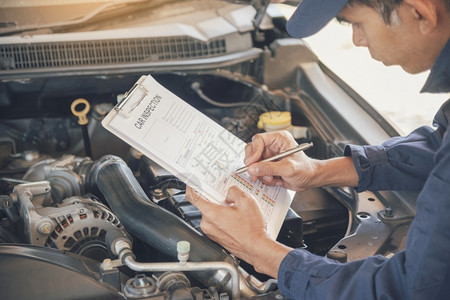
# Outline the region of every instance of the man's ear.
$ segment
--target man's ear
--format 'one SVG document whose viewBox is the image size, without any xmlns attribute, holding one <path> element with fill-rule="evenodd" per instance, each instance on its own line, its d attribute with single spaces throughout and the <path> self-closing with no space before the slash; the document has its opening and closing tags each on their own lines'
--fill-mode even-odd
<svg viewBox="0 0 450 300">
<path fill-rule="evenodd" d="M 420 31 L 424 34 L 428 34 L 436 27 L 438 19 L 438 13 L 437 8 L 434 1 L 426 0 L 404 0 L 403 3 L 410 5 L 414 11 L 414 15 L 419 23 L 419 27 Z"/>
</svg>

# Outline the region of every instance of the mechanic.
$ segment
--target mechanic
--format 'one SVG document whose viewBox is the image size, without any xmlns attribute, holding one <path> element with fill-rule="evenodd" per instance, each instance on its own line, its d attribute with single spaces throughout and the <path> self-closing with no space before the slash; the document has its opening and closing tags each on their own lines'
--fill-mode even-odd
<svg viewBox="0 0 450 300">
<path fill-rule="evenodd" d="M 369 190 L 420 190 L 417 202 L 415 218 L 409 230 L 405 249 L 388 258 L 380 255 L 342 264 L 330 259 L 312 254 L 303 249 L 292 249 L 270 239 L 265 231 L 262 214 L 257 203 L 251 196 L 237 188 L 231 188 L 226 196 L 230 206 L 220 206 L 207 201 L 190 188 L 185 195 L 202 213 L 201 227 L 205 234 L 222 245 L 238 257 L 252 264 L 256 270 L 277 278 L 280 290 L 287 298 L 304 299 L 450 299 L 450 99 L 441 106 L 434 119 L 435 130 L 424 125 L 407 136 L 391 138 L 381 145 L 373 146 L 346 145 L 343 157 L 326 160 L 315 160 L 300 152 L 276 162 L 258 163 L 260 159 L 271 156 L 295 145 L 295 140 L 286 132 L 267 133 L 255 135 L 251 143 L 246 146 L 245 164 L 250 165 L 248 172 L 254 180 L 258 179 L 267 184 L 280 185 L 296 191 L 322 186 L 354 186 L 358 192 Z M 409 73 L 417 73 L 432 69 L 421 92 L 450 92 L 450 0 L 303 0 L 287 24 L 288 33 L 297 38 L 306 37 L 317 32 L 333 18 L 352 24 L 354 45 L 368 48 L 372 57 L 388 65 L 399 65 Z"/>
</svg>

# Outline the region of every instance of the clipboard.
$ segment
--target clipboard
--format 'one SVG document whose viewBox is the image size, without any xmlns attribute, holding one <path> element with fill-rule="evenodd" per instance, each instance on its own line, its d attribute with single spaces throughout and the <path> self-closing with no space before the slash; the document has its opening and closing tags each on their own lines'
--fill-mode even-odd
<svg viewBox="0 0 450 300">
<path fill-rule="evenodd" d="M 262 210 L 268 233 L 274 240 L 277 236 L 293 198 L 293 192 L 278 186 L 266 186 L 259 181 L 253 182 L 247 173 L 235 174 L 235 170 L 243 165 L 245 143 L 237 137 L 161 85 L 149 74 L 141 77 L 102 121 L 103 126 L 118 137 L 157 163 L 185 183 L 194 188 L 206 199 L 224 205 L 227 192 L 231 186 L 236 186 L 253 195 L 257 200 Z"/>
</svg>

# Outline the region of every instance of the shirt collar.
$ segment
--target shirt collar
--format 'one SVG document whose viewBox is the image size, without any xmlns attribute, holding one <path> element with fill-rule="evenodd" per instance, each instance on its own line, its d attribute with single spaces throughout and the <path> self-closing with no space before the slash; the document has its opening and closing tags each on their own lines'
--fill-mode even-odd
<svg viewBox="0 0 450 300">
<path fill-rule="evenodd" d="M 431 70 L 429 75 L 421 91 L 421 92 L 438 93 L 450 92 L 450 39 L 444 47 Z"/>
</svg>

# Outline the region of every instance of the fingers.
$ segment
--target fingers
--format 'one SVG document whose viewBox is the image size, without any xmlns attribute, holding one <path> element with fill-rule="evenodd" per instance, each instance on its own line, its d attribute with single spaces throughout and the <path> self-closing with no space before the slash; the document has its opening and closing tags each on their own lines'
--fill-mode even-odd
<svg viewBox="0 0 450 300">
<path fill-rule="evenodd" d="M 202 197 L 191 188 L 186 188 L 186 198 L 198 208 L 202 213 L 202 218 L 200 226 L 204 234 L 221 245 L 236 256 L 248 262 L 251 262 L 255 253 L 254 247 L 261 241 L 271 241 L 266 231 L 263 213 L 255 198 L 246 192 L 233 185 L 228 191 L 226 198 L 227 203 L 234 203 L 234 206 L 225 206 L 212 203 Z"/>
<path fill-rule="evenodd" d="M 257 206 L 256 200 L 248 194 L 239 188 L 235 186 L 231 186 L 228 191 L 226 198 L 226 202 L 235 206 L 239 205 L 239 209 L 246 209 L 249 205 L 253 207 L 253 201 Z M 226 208 L 218 204 L 213 203 L 204 198 L 192 188 L 188 186 L 185 194 L 186 198 L 189 202 L 195 206 L 202 212 L 215 209 Z M 248 197 L 250 201 L 247 200 Z"/>
<path fill-rule="evenodd" d="M 280 177 L 268 176 L 263 176 L 260 180 L 263 184 L 270 185 L 282 186 L 283 184 L 283 182 L 281 178 Z"/>
<path fill-rule="evenodd" d="M 255 181 L 259 179 L 263 184 L 270 185 L 274 185 L 281 186 L 283 185 L 283 181 L 281 177 L 281 175 L 277 175 L 277 167 L 275 167 L 271 165 L 265 165 L 268 164 L 273 164 L 271 163 L 263 163 L 259 164 L 257 163 L 249 167 L 248 172 L 251 177 L 252 180 Z"/>
<path fill-rule="evenodd" d="M 226 202 L 229 203 L 233 203 L 236 208 L 240 209 L 246 209 L 250 206 L 253 206 L 251 202 L 256 202 L 251 196 L 239 188 L 235 186 L 233 186 L 229 188 L 226 198 Z M 247 198 L 251 198 L 249 202 Z"/>
<path fill-rule="evenodd" d="M 290 158 L 285 158 L 279 161 L 271 162 L 258 162 L 253 164 L 249 166 L 247 170 L 250 175 L 255 177 L 262 178 L 266 180 L 266 181 L 271 179 L 263 177 L 269 176 L 273 177 L 274 176 L 278 176 L 283 177 L 290 176 L 293 172 L 293 165 L 294 161 Z"/>
<path fill-rule="evenodd" d="M 255 135 L 252 140 L 252 142 L 247 144 L 245 148 L 245 156 L 244 161 L 245 165 L 249 165 L 255 162 L 260 160 L 265 149 L 265 146 L 262 140 L 257 137 L 257 135 Z"/>
<path fill-rule="evenodd" d="M 208 210 L 217 205 L 217 204 L 211 202 L 204 198 L 197 192 L 192 188 L 188 186 L 187 185 L 185 195 L 187 200 L 192 204 L 198 208 L 201 212 Z"/>
<path fill-rule="evenodd" d="M 291 148 L 297 145 L 296 141 L 288 131 L 277 131 L 275 132 L 269 132 L 260 134 L 256 134 L 252 139 L 252 142 L 246 145 L 245 150 L 245 155 L 244 162 L 247 166 L 264 158 L 270 157 L 283 151 Z"/>
</svg>

